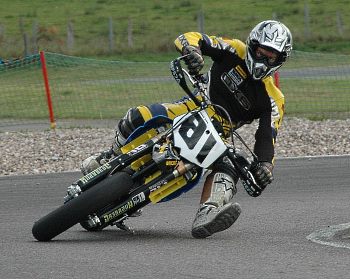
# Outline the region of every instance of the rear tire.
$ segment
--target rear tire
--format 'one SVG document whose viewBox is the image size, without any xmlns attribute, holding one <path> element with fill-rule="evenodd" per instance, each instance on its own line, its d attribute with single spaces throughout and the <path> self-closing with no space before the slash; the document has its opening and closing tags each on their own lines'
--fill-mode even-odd
<svg viewBox="0 0 350 279">
<path fill-rule="evenodd" d="M 86 219 L 87 216 L 112 203 L 120 199 L 126 195 L 133 186 L 133 182 L 130 176 L 124 172 L 120 172 L 103 180 L 78 196 L 37 221 L 33 226 L 32 231 L 33 236 L 39 241 L 48 241 L 80 222 Z"/>
</svg>

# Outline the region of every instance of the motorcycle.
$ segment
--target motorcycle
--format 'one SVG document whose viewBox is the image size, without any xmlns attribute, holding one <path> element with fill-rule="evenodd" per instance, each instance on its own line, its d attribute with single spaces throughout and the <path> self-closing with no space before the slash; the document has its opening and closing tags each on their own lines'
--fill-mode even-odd
<svg viewBox="0 0 350 279">
<path fill-rule="evenodd" d="M 233 128 L 229 115 L 223 107 L 211 103 L 207 95 L 208 88 L 205 75 L 192 76 L 182 67 L 181 62 L 187 56 L 181 56 L 170 62 L 170 69 L 173 77 L 196 106 L 188 113 L 178 116 L 173 120 L 163 116 L 156 116 L 134 131 L 127 140 L 127 144 L 121 148 L 121 154 L 68 186 L 67 193 L 64 199 L 64 204 L 34 223 L 32 230 L 33 236 L 39 241 L 49 241 L 78 223 L 88 231 L 99 231 L 114 225 L 121 229 L 132 232 L 131 228 L 124 223 L 127 218 L 138 216 L 142 208 L 151 203 L 157 203 L 169 201 L 192 189 L 198 182 L 204 170 L 208 169 L 219 160 L 225 159 L 230 161 L 237 173 L 246 191 L 253 196 L 260 194 L 256 191 L 250 190 L 259 188 L 250 170 L 257 161 L 257 157 Z M 223 136 L 222 126 L 214 125 L 214 117 L 225 119 L 229 122 L 229 138 Z M 234 145 L 237 138 L 247 149 L 251 155 L 244 154 Z M 193 92 L 188 86 L 189 81 L 193 87 Z"/>
</svg>

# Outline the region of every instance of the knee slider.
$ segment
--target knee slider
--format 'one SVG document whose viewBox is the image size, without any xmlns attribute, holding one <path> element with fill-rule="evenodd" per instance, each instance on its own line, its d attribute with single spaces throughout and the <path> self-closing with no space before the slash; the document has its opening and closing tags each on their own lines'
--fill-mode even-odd
<svg viewBox="0 0 350 279">
<path fill-rule="evenodd" d="M 125 116 L 119 121 L 115 128 L 115 142 L 114 144 L 119 148 L 125 145 L 127 139 L 135 129 L 144 124 L 145 121 L 142 116 L 137 106 L 136 108 L 130 108 L 127 112 Z"/>
</svg>

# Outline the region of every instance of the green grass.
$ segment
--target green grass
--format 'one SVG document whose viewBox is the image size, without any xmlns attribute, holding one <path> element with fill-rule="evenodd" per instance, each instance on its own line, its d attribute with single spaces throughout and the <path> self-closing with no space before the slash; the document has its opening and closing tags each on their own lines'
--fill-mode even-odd
<svg viewBox="0 0 350 279">
<path fill-rule="evenodd" d="M 207 34 L 234 37 L 245 40 L 249 32 L 256 23 L 263 20 L 275 17 L 289 26 L 294 36 L 295 49 L 300 50 L 319 51 L 345 53 L 350 54 L 350 47 L 348 43 L 350 36 L 350 6 L 348 1 L 338 0 L 333 1 L 319 0 L 268 0 L 264 1 L 250 0 L 243 1 L 223 0 L 218 1 L 206 0 L 151 0 L 147 1 L 133 0 L 93 0 L 89 1 L 75 0 L 65 1 L 43 0 L 24 1 L 20 0 L 4 1 L 0 13 L 0 25 L 4 31 L 0 33 L 1 56 L 6 58 L 19 56 L 23 54 L 23 30 L 32 40 L 33 28 L 37 23 L 38 31 L 38 48 L 49 51 L 84 56 L 96 57 L 100 56 L 116 58 L 137 60 L 158 58 L 160 54 L 174 51 L 173 41 L 180 33 L 198 30 L 197 16 L 199 11 L 203 11 L 205 17 L 204 30 Z M 114 22 L 114 41 L 115 47 L 112 53 L 109 52 L 108 35 L 108 21 L 111 16 Z M 74 34 L 74 44 L 73 49 L 68 49 L 66 42 L 68 20 L 73 24 Z M 308 36 L 305 31 L 304 12 L 305 3 L 308 7 L 310 18 Z M 132 21 L 133 35 L 133 47 L 128 46 L 128 23 Z M 344 33 L 339 33 L 337 26 L 337 13 L 340 13 Z M 30 43 L 29 50 L 34 46 Z"/>
<path fill-rule="evenodd" d="M 142 104 L 150 104 L 158 102 L 169 102 L 180 98 L 185 95 L 181 88 L 171 78 L 168 62 L 121 62 L 81 58 L 47 53 L 48 68 L 54 112 L 57 119 L 116 119 L 122 117 L 129 108 Z M 349 117 L 350 109 L 350 75 L 341 72 L 341 65 L 350 65 L 348 56 L 296 52 L 286 66 L 286 70 L 306 70 L 311 75 L 289 78 L 281 78 L 280 85 L 286 99 L 286 116 L 298 116 L 316 119 Z M 41 70 L 38 64 L 32 64 L 0 71 L 0 119 L 15 118 L 48 119 L 48 112 Z M 312 71 L 324 68 L 340 70 L 338 75 L 321 77 L 317 75 L 312 75 Z"/>
<path fill-rule="evenodd" d="M 286 99 L 286 115 L 306 117 L 311 119 L 338 118 L 349 117 L 350 109 L 350 77 L 343 74 L 340 67 L 350 65 L 350 1 L 298 0 L 259 1 L 255 0 L 238 1 L 228 0 L 215 1 L 209 0 L 152 0 L 148 1 L 132 0 L 96 0 L 86 1 L 78 0 L 62 1 L 44 0 L 22 1 L 18 0 L 0 1 L 3 5 L 0 11 L 0 58 L 23 56 L 23 35 L 21 29 L 31 38 L 34 24 L 38 27 L 38 47 L 43 50 L 83 57 L 90 57 L 90 59 L 62 56 L 48 56 L 49 75 L 55 116 L 60 119 L 66 118 L 99 119 L 115 119 L 123 116 L 128 108 L 141 104 L 172 101 L 182 97 L 184 93 L 175 82 L 165 79 L 170 78 L 169 63 L 177 54 L 174 49 L 173 41 L 180 33 L 198 30 L 197 16 L 200 9 L 205 15 L 204 30 L 207 34 L 234 37 L 244 41 L 254 25 L 260 21 L 275 16 L 289 27 L 293 34 L 295 50 L 309 52 L 294 52 L 284 69 L 294 69 L 333 67 L 339 70 L 339 76 L 322 78 L 312 77 L 288 78 L 281 80 L 281 87 Z M 37 63 L 0 72 L 0 119 L 48 119 L 48 112 L 41 71 Z M 67 21 L 72 21 L 75 36 L 73 49 L 68 49 L 66 42 Z M 108 22 L 110 16 L 114 20 L 114 51 L 110 52 L 108 46 Z M 310 16 L 309 35 L 305 34 L 304 11 L 305 3 L 308 7 Z M 133 31 L 133 47 L 128 45 L 128 23 L 132 21 Z M 343 24 L 343 34 L 338 33 L 336 13 L 340 13 Z M 148 82 L 141 79 L 161 77 L 162 81 Z M 141 63 L 111 62 L 116 61 L 137 61 Z M 29 41 L 29 50 L 32 51 L 33 44 Z M 165 63 L 146 63 L 151 61 Z"/>
<path fill-rule="evenodd" d="M 338 117 L 338 118 L 349 117 L 350 113 L 350 95 L 349 90 L 350 84 L 349 80 L 316 79 L 318 80 L 308 79 L 303 80 L 301 79 L 287 79 L 281 83 L 282 90 L 285 92 L 286 106 L 286 115 L 306 117 L 316 119 L 320 119 Z M 346 90 L 342 90 L 343 87 Z"/>
</svg>

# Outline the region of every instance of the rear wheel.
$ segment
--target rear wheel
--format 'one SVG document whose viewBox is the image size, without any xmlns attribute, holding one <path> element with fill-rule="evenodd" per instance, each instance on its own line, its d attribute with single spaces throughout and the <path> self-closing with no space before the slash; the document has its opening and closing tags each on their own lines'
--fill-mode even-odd
<svg viewBox="0 0 350 279">
<path fill-rule="evenodd" d="M 32 230 L 33 236 L 40 241 L 48 241 L 78 223 L 86 219 L 87 216 L 112 203 L 120 199 L 126 195 L 133 185 L 133 181 L 129 175 L 123 172 L 121 172 L 109 177 L 108 177 L 88 190 L 82 193 L 77 197 L 66 203 L 47 215 L 43 217 L 34 224 Z"/>
</svg>

